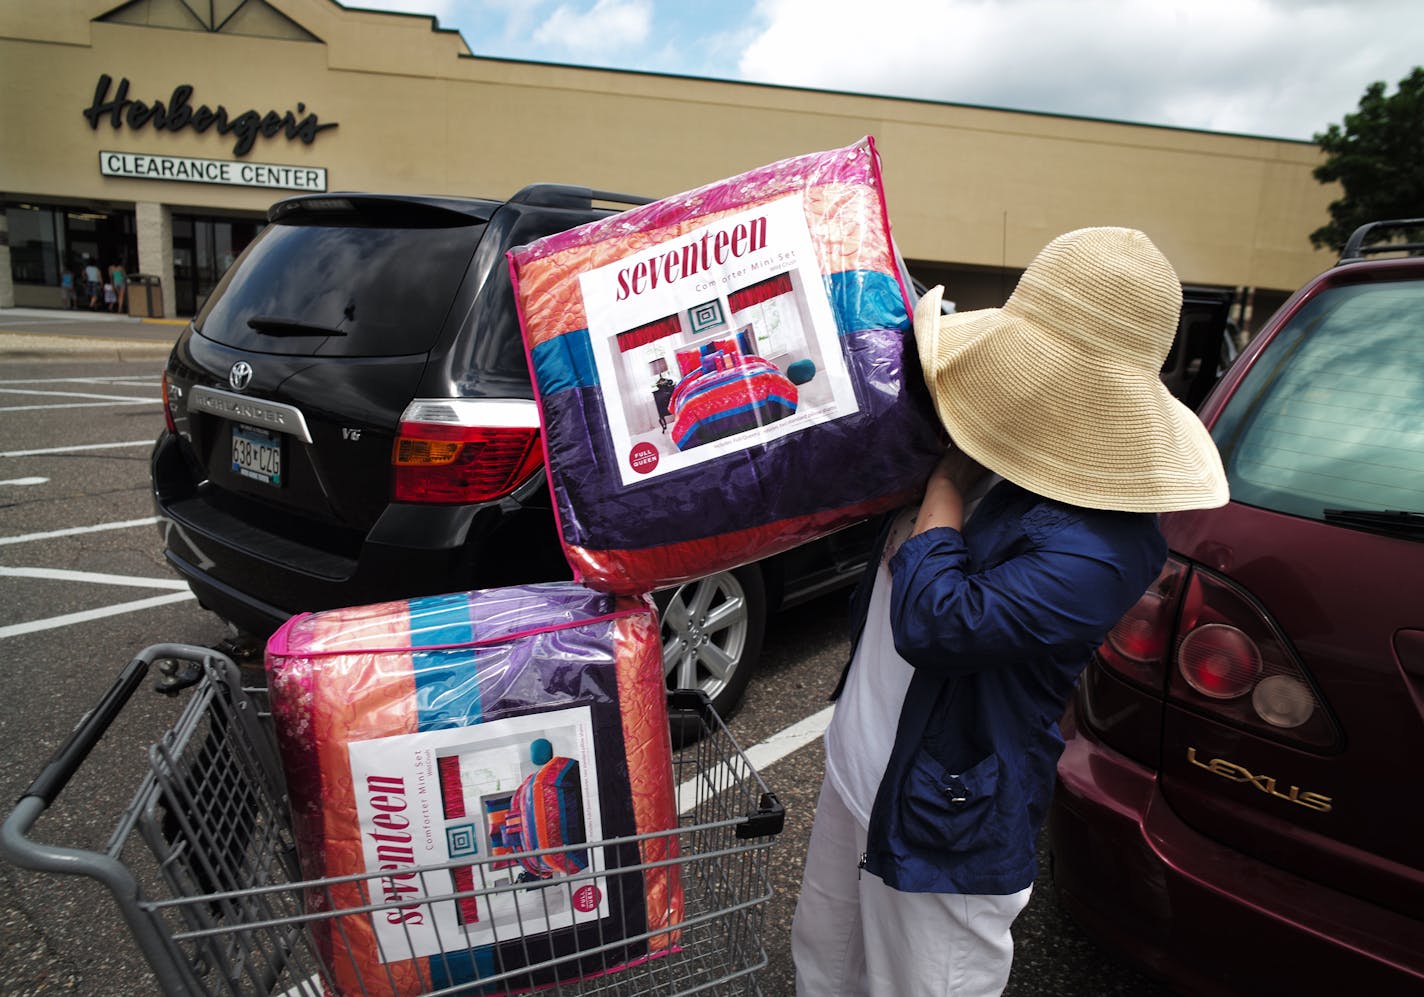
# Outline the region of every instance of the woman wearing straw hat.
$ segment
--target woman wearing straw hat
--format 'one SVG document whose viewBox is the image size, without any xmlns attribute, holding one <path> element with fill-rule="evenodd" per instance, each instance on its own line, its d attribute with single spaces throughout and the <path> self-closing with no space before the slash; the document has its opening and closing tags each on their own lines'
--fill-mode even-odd
<svg viewBox="0 0 1424 997">
<path fill-rule="evenodd" d="M 928 292 L 915 309 L 914 326 L 924 376 L 953 444 L 930 478 L 921 504 L 889 518 L 879 551 L 853 601 L 854 652 L 834 696 L 838 705 L 826 737 L 826 767 L 793 928 L 798 994 L 995 995 L 1005 987 L 1012 958 L 1011 923 L 1026 904 L 1037 873 L 1035 849 L 1063 742 L 1056 724 L 1094 647 L 1155 579 L 1167 555 L 1156 512 L 1224 505 L 1228 489 L 1214 443 L 1196 416 L 1167 392 L 1158 375 L 1174 339 L 1183 292 L 1172 266 L 1141 231 L 1092 227 L 1055 238 L 1032 262 L 1003 308 L 940 315 L 941 287 Z"/>
</svg>

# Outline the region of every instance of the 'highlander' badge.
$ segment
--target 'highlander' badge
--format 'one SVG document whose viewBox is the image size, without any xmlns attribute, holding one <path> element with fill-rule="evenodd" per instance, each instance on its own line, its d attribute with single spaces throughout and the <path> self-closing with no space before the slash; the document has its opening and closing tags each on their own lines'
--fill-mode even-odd
<svg viewBox="0 0 1424 997">
<path fill-rule="evenodd" d="M 298 408 L 288 404 L 240 395 L 200 385 L 193 385 L 189 391 L 188 410 L 210 413 L 231 421 L 288 434 L 305 443 L 313 442 L 303 415 Z"/>
<path fill-rule="evenodd" d="M 229 375 L 229 382 L 233 389 L 240 391 L 246 388 L 253 376 L 253 369 L 247 361 L 238 361 L 231 367 Z"/>
</svg>

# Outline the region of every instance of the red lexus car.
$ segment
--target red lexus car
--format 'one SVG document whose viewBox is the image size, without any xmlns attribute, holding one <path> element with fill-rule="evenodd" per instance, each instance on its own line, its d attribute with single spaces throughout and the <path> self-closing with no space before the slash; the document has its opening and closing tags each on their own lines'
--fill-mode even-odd
<svg viewBox="0 0 1424 997">
<path fill-rule="evenodd" d="M 1062 726 L 1066 742 L 1049 824 L 1049 847 L 1059 899 L 1094 936 L 1187 994 L 1424 993 L 1424 588 L 1424 256 L 1424 245 L 1399 241 L 1424 231 L 1424 219 L 1367 225 L 1353 235 L 1338 265 L 1303 287 L 1271 318 L 1200 408 L 1229 476 L 1232 500 L 1225 508 L 1163 515 L 1171 556 L 1157 582 L 1114 629 L 1086 671 Z"/>
</svg>

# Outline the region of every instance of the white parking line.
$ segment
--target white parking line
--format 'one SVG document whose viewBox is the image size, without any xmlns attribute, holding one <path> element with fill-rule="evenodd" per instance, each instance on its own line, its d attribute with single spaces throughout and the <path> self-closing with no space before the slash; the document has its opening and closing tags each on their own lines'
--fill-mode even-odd
<svg viewBox="0 0 1424 997">
<path fill-rule="evenodd" d="M 51 479 L 44 477 L 25 477 L 14 479 L 0 480 L 0 486 L 32 486 L 46 483 Z"/>
<path fill-rule="evenodd" d="M 746 754 L 755 769 L 759 770 L 788 755 L 821 737 L 828 726 L 834 711 L 832 705 L 771 736 L 747 750 Z"/>
<path fill-rule="evenodd" d="M 136 400 L 130 395 L 118 396 L 88 392 L 70 391 L 58 391 L 34 389 L 12 388 L 0 388 L 0 394 L 33 395 L 68 398 L 81 398 L 114 401 L 132 401 Z"/>
<path fill-rule="evenodd" d="M 129 385 L 139 387 L 159 386 L 161 379 L 156 377 L 147 378 L 136 375 L 113 375 L 111 376 L 42 378 L 0 379 L 0 385 L 27 384 L 57 384 L 66 383 L 89 384 L 110 384 Z"/>
<path fill-rule="evenodd" d="M 157 516 L 148 518 L 106 523 L 83 527 L 75 527 L 51 531 L 6 537 L 0 537 L 0 545 L 5 545 L 112 530 L 154 525 L 158 522 Z"/>
<path fill-rule="evenodd" d="M 776 733 L 744 752 L 754 771 L 760 772 L 773 763 L 820 738 L 828 726 L 835 707 L 830 706 Z M 738 783 L 745 773 L 734 772 L 727 764 L 720 764 L 682 783 L 677 789 L 677 798 L 681 814 L 686 814 L 703 801 Z"/>
<path fill-rule="evenodd" d="M 14 567 L 0 567 L 0 577 L 20 577 L 136 587 L 181 590 L 187 590 L 186 582 L 176 579 L 118 575 L 104 573 L 59 569 Z"/>
<path fill-rule="evenodd" d="M 141 446 L 152 446 L 154 441 L 149 439 L 145 440 L 77 445 L 37 449 L 0 452 L 0 458 L 32 456 L 105 449 L 134 447 Z"/>
<path fill-rule="evenodd" d="M 133 399 L 122 401 L 82 402 L 0 407 L 0 412 L 13 412 L 91 407 L 111 407 L 115 405 L 158 405 L 162 403 L 160 398 L 152 399 Z"/>
<path fill-rule="evenodd" d="M 0 640 L 45 630 L 58 628 L 188 600 L 195 598 L 191 592 L 176 592 L 150 598 L 67 614 L 40 620 L 0 627 Z"/>
</svg>

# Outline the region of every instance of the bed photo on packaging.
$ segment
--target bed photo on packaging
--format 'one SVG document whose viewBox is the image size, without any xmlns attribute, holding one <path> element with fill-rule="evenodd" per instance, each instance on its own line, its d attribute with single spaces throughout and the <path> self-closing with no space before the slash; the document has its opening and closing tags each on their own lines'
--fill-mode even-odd
<svg viewBox="0 0 1424 997">
<path fill-rule="evenodd" d="M 308 890 L 313 935 L 338 993 L 407 995 L 474 983 L 498 976 L 500 993 L 611 972 L 675 950 L 683 902 L 676 865 L 646 866 L 676 858 L 675 836 L 606 844 L 612 840 L 677 828 L 659 626 L 647 600 L 609 595 L 566 582 L 452 594 L 295 616 L 270 639 L 266 653 L 268 683 L 304 874 L 311 880 L 370 874 Z"/>
<path fill-rule="evenodd" d="M 578 579 L 598 590 L 623 593 L 651 591 L 761 559 L 914 499 L 942 450 L 939 431 L 914 361 L 906 274 L 893 246 L 875 143 L 868 136 L 845 148 L 794 157 L 517 247 L 507 254 L 541 417 L 547 469 L 564 551 Z"/>
</svg>

